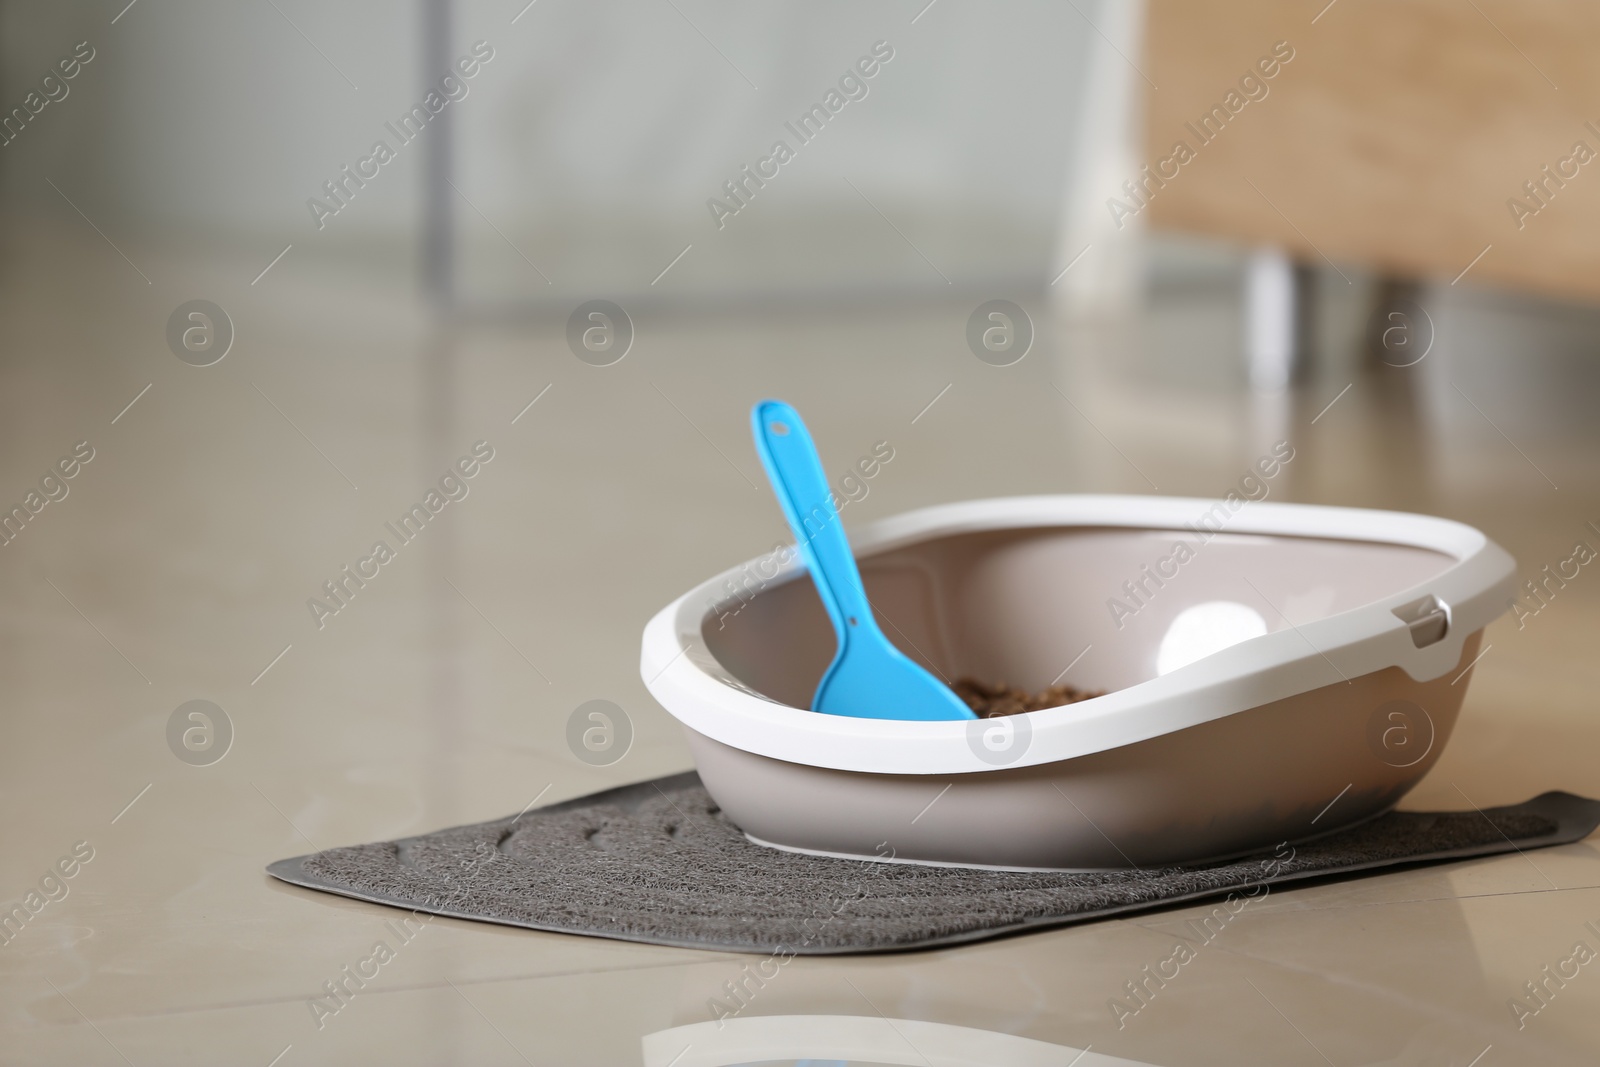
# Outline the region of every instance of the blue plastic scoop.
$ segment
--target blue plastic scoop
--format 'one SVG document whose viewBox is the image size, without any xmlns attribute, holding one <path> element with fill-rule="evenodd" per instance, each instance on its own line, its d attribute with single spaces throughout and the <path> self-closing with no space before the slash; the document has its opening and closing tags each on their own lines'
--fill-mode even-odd
<svg viewBox="0 0 1600 1067">
<path fill-rule="evenodd" d="M 870 718 L 925 721 L 977 718 L 953 691 L 891 644 L 877 625 L 812 439 L 797 412 L 786 403 L 767 399 L 752 409 L 752 426 L 757 449 L 835 631 L 839 647 L 813 698 L 812 711 L 829 714 Z"/>
</svg>

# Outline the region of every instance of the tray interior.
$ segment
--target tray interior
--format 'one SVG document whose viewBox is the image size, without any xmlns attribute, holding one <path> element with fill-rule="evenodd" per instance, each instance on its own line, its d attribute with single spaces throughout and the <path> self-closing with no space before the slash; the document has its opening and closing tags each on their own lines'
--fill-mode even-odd
<svg viewBox="0 0 1600 1067">
<path fill-rule="evenodd" d="M 1454 561 L 1441 552 L 1388 543 L 1211 532 L 1203 528 L 1179 530 L 1069 527 L 981 532 L 935 538 L 860 559 L 863 579 L 885 634 L 908 655 L 949 681 L 964 675 L 1041 690 L 1058 680 L 1081 688 L 1111 691 L 1143 682 L 1249 638 L 1347 611 L 1414 586 L 1446 570 Z M 737 593 L 706 615 L 701 629 L 708 649 L 736 678 L 755 690 L 791 706 L 806 707 L 835 650 L 834 635 L 812 585 L 803 574 L 797 580 L 764 582 L 753 570 Z"/>
</svg>

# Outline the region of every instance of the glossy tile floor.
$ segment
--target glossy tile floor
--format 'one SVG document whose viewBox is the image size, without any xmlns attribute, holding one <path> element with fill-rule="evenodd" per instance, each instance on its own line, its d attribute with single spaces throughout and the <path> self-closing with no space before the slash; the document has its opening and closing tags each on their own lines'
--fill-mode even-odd
<svg viewBox="0 0 1600 1067">
<path fill-rule="evenodd" d="M 638 635 L 647 616 L 694 581 L 767 548 L 784 534 L 746 435 L 748 404 L 778 394 L 802 408 L 832 465 L 889 440 L 896 452 L 847 522 L 972 496 L 1088 490 L 1219 495 L 1276 438 L 1298 450 L 1275 498 L 1426 510 L 1477 524 L 1516 555 L 1526 576 L 1600 541 L 1600 449 L 1596 314 L 1451 289 L 1427 297 L 1439 335 L 1428 359 L 1404 372 L 1331 359 L 1294 395 L 1252 398 L 1238 374 L 1236 291 L 1212 277 L 1160 281 L 1139 326 L 1065 326 L 1035 297 L 1036 350 L 1009 369 L 980 364 L 962 341 L 972 302 L 735 313 L 636 310 L 634 349 L 611 367 L 586 366 L 566 349 L 564 314 L 442 328 L 406 294 L 355 287 L 287 260 L 258 288 L 246 264 L 142 257 L 147 287 L 88 232 L 38 241 L 5 259 L 0 311 L 8 333 L 0 387 L 0 499 L 17 502 L 83 440 L 94 454 L 0 553 L 4 744 L 0 746 L 0 894 L 53 896 L 0 949 L 0 1062 L 23 1064 L 713 1064 L 806 1060 L 920 1064 L 1592 1064 L 1600 1054 L 1600 965 L 1566 965 L 1577 943 L 1600 949 L 1600 858 L 1593 843 L 1281 892 L 1251 907 L 1136 1015 L 1118 1022 L 1108 1004 L 1143 967 L 1168 956 L 1190 908 L 931 953 L 788 962 L 729 1027 L 711 1026 L 708 1002 L 749 958 L 433 920 L 337 1014 L 317 1021 L 309 1002 L 385 937 L 397 912 L 279 885 L 262 868 L 282 856 L 484 819 L 689 766 L 685 744 L 637 678 Z M 1533 617 L 1493 625 L 1456 736 L 1407 807 L 1453 809 L 1517 801 L 1553 788 L 1600 796 L 1600 579 L 1585 569 Z M 481 440 L 494 451 L 459 499 L 321 626 L 306 605 Z M 174 358 L 163 334 L 173 308 L 200 295 L 224 305 L 238 333 L 225 359 L 202 369 Z M 567 716 L 594 697 L 618 702 L 636 733 L 628 755 L 603 769 L 582 764 L 566 747 Z M 182 758 L 183 704 L 219 705 L 233 733 L 224 758 Z M 1549 966 L 1580 969 L 1519 1025 L 1510 1003 Z M 1330 350 L 1348 350 L 1360 317 L 1338 297 L 1328 321 Z"/>
</svg>

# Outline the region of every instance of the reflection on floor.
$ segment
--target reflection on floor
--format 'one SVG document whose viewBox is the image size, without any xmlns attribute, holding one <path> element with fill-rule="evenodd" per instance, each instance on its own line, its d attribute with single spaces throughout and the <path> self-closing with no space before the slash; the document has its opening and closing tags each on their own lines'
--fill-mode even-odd
<svg viewBox="0 0 1600 1067">
<path fill-rule="evenodd" d="M 829 1065 L 868 1064 L 955 1067 L 1048 1067 L 1065 1063 L 1086 1067 L 1151 1067 L 1129 1060 L 996 1032 L 919 1020 L 869 1016 L 769 1015 L 749 1018 L 703 1022 L 644 1035 L 642 1043 L 644 1067 L 735 1067 L 746 1064 L 802 1064 Z"/>
</svg>

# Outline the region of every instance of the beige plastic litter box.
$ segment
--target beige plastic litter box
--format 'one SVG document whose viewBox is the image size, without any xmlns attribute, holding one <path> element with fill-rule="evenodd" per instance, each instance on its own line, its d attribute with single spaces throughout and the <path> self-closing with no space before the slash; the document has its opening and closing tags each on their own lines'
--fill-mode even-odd
<svg viewBox="0 0 1600 1067">
<path fill-rule="evenodd" d="M 926 722 L 824 715 L 806 709 L 835 648 L 833 631 L 796 552 L 758 559 L 711 579 L 662 609 L 645 628 L 640 669 L 651 693 L 683 725 L 703 783 L 729 817 L 759 844 L 827 855 L 1017 869 L 1096 869 L 1220 860 L 1334 831 L 1390 810 L 1436 761 L 1456 721 L 1485 625 L 1506 610 L 1516 583 L 1514 560 L 1475 528 L 1444 519 L 1391 512 L 1259 502 L 1234 511 L 1221 501 L 1120 496 L 1044 496 L 966 502 L 915 511 L 868 526 L 851 540 L 883 631 L 909 656 L 949 681 L 964 676 L 1041 690 L 1059 680 L 1105 696 L 1003 719 Z"/>
</svg>

